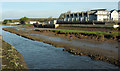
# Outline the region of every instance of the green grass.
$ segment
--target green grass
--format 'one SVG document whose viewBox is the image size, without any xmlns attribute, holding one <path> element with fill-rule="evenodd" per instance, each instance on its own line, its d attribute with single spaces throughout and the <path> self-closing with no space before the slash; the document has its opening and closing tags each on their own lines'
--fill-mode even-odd
<svg viewBox="0 0 120 71">
<path fill-rule="evenodd" d="M 34 29 L 37 31 L 50 31 L 64 33 L 79 33 L 77 34 L 82 33 L 90 35 L 89 34 L 101 35 L 105 35 L 116 36 L 120 36 L 120 32 L 116 31 L 103 32 L 99 31 L 86 31 L 76 30 L 72 30 L 58 29 Z"/>
</svg>

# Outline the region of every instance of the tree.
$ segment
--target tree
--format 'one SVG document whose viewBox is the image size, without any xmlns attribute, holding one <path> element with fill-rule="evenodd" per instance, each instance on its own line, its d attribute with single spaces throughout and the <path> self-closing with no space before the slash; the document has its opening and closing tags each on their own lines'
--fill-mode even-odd
<svg viewBox="0 0 120 71">
<path fill-rule="evenodd" d="M 12 23 L 12 20 L 5 20 L 4 19 L 3 24 Z"/>
<path fill-rule="evenodd" d="M 12 23 L 12 20 L 9 20 L 9 23 Z"/>
<path fill-rule="evenodd" d="M 3 23 L 3 24 L 7 24 L 8 22 L 8 20 L 4 20 Z"/>
<path fill-rule="evenodd" d="M 27 24 L 26 21 L 27 23 L 29 19 L 26 17 L 24 17 L 20 19 L 20 23 L 23 24 Z"/>
</svg>

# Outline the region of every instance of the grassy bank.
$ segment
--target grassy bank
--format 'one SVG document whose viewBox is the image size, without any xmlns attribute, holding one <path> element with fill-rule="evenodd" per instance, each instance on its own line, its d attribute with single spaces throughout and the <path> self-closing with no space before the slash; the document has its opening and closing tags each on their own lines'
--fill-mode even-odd
<svg viewBox="0 0 120 71">
<path fill-rule="evenodd" d="M 26 64 L 24 60 L 22 55 L 11 45 L 4 41 L 2 41 L 2 71 L 11 70 L 17 71 L 19 68 L 20 71 L 24 71 L 25 68 L 27 71 L 29 71 L 26 69 L 28 69 Z"/>
<path fill-rule="evenodd" d="M 119 40 L 120 36 L 120 32 L 116 31 L 110 31 L 106 32 L 98 31 L 85 31 L 77 30 L 73 30 L 59 29 L 34 29 L 37 31 L 42 31 L 40 32 L 44 31 L 48 31 L 57 32 L 59 34 L 79 34 L 87 36 L 95 36 L 109 39 L 114 39 Z"/>
<path fill-rule="evenodd" d="M 68 27 L 70 26 L 66 26 L 62 27 L 64 26 L 60 26 L 56 29 L 61 29 L 74 30 L 78 30 L 91 31 L 103 31 L 101 32 L 108 31 L 114 31 L 119 30 L 120 27 L 116 29 L 109 27 L 103 27 L 105 28 L 101 27 L 86 27 L 88 26 L 84 27 L 86 26 L 82 27 L 77 26 L 76 28 L 76 26 Z"/>
</svg>

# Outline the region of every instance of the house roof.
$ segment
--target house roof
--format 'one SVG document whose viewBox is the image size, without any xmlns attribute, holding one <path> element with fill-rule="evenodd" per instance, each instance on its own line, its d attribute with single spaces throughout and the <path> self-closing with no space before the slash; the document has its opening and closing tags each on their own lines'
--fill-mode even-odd
<svg viewBox="0 0 120 71">
<path fill-rule="evenodd" d="M 104 11 L 108 9 L 96 9 L 94 10 L 90 10 L 93 11 Z"/>
<path fill-rule="evenodd" d="M 117 11 L 120 12 L 120 10 Z"/>
<path fill-rule="evenodd" d="M 115 12 L 115 9 L 111 10 L 110 12 L 111 14 L 114 10 Z M 116 10 L 116 11 L 117 11 L 118 10 Z"/>
<path fill-rule="evenodd" d="M 114 10 L 109 11 L 112 13 Z"/>
</svg>

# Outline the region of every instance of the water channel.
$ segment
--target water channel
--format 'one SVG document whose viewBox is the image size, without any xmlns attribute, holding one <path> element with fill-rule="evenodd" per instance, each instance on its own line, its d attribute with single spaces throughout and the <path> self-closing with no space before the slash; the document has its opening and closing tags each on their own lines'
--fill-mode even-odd
<svg viewBox="0 0 120 71">
<path fill-rule="evenodd" d="M 22 54 L 27 65 L 29 69 L 112 69 L 119 68 L 114 65 L 101 61 L 92 60 L 92 59 L 86 56 L 82 56 L 76 55 L 71 54 L 65 51 L 63 51 L 63 48 L 61 48 L 57 47 L 57 48 L 53 46 L 42 42 L 30 40 L 17 35 L 9 32 L 5 31 L 2 30 L 3 40 L 4 40 L 12 45 Z"/>
</svg>

